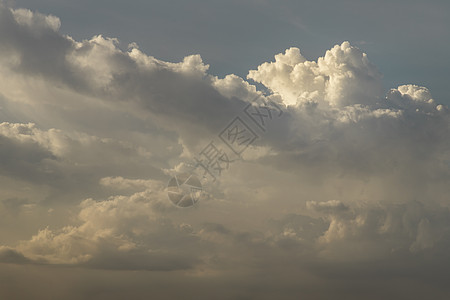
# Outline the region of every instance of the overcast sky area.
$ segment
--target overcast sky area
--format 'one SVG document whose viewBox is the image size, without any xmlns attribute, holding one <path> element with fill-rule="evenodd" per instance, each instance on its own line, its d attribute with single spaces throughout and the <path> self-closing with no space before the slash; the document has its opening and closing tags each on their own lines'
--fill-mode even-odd
<svg viewBox="0 0 450 300">
<path fill-rule="evenodd" d="M 448 299 L 450 291 L 450 98 L 448 94 L 450 39 L 449 1 L 258 1 L 141 1 L 0 0 L 0 299 L 346 299 Z M 189 184 L 200 187 L 192 178 L 199 178 L 201 190 L 177 185 L 190 175 Z M 182 207 L 192 197 L 199 201 L 188 207 Z"/>
</svg>

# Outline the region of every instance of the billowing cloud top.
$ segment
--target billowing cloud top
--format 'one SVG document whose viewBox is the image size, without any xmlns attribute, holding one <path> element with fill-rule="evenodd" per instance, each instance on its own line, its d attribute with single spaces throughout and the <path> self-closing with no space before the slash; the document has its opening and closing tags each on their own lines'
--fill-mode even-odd
<svg viewBox="0 0 450 300">
<path fill-rule="evenodd" d="M 427 88 L 409 84 L 384 92 L 380 73 L 361 50 L 345 42 L 335 46 L 316 61 L 308 61 L 297 48 L 291 48 L 248 73 L 247 80 L 234 75 L 219 78 L 208 73 L 208 68 L 199 55 L 192 55 L 177 63 L 161 61 L 142 52 L 135 43 L 122 51 L 118 40 L 100 35 L 80 42 L 59 33 L 59 18 L 0 4 L 0 187 L 0 260 L 5 263 L 36 265 L 67 265 L 99 269 L 163 271 L 172 270 L 179 278 L 209 282 L 209 275 L 225 282 L 231 278 L 240 278 L 261 289 L 250 294 L 274 293 L 281 287 L 288 287 L 276 299 L 288 299 L 310 285 L 310 291 L 323 297 L 337 290 L 350 291 L 355 276 L 379 283 L 380 275 L 423 283 L 433 266 L 439 279 L 449 261 L 450 214 L 449 210 L 450 114 L 448 108 L 434 99 Z M 165 188 L 169 177 L 187 166 L 210 141 L 220 141 L 220 131 L 238 115 L 247 123 L 243 109 L 256 98 L 283 109 L 283 116 L 272 119 L 265 129 L 253 127 L 258 139 L 214 182 L 205 182 L 204 198 L 193 208 L 179 209 L 168 200 Z M 449 292 L 442 281 L 435 280 L 432 289 L 437 293 Z M 259 92 L 251 80 L 266 86 L 268 93 Z M 234 295 L 248 296 L 248 291 L 237 287 Z M 333 276 L 342 275 L 341 287 L 335 286 Z M 278 274 L 276 279 L 268 281 L 260 274 Z M 323 290 L 313 287 L 327 285 L 331 288 Z"/>
<path fill-rule="evenodd" d="M 249 73 L 248 78 L 252 79 L 263 84 L 283 97 L 285 103 L 290 105 L 308 101 L 313 101 L 336 107 L 341 107 L 354 104 L 362 104 L 371 105 L 382 97 L 381 75 L 369 61 L 366 54 L 357 48 L 351 46 L 347 41 L 328 50 L 324 57 L 320 57 L 317 62 L 306 60 L 301 54 L 299 48 L 290 48 L 283 54 L 275 55 L 275 62 L 265 63 Z"/>
</svg>

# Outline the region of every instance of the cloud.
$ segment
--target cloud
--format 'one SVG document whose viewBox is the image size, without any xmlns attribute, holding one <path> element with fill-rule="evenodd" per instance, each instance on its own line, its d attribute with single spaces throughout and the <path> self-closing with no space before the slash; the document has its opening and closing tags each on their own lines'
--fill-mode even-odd
<svg viewBox="0 0 450 300">
<path fill-rule="evenodd" d="M 200 278 L 242 278 L 246 275 L 281 274 L 269 285 L 272 292 L 278 287 L 292 287 L 297 276 L 316 286 L 328 285 L 333 274 L 342 274 L 342 286 L 351 287 L 356 273 L 368 282 L 379 280 L 384 267 L 389 271 L 385 278 L 395 278 L 400 273 L 411 282 L 417 280 L 423 283 L 431 267 L 448 263 L 449 230 L 448 193 L 450 150 L 450 112 L 425 86 L 405 85 L 383 92 L 381 74 L 362 51 L 346 42 L 335 46 L 315 61 L 307 60 L 297 48 L 291 48 L 249 72 L 248 78 L 263 85 L 269 92 L 263 93 L 248 81 L 233 74 L 220 78 L 211 74 L 199 54 L 187 56 L 180 62 L 166 62 L 145 54 L 134 43 L 124 52 L 118 40 L 100 35 L 79 42 L 59 32 L 60 19 L 26 10 L 14 10 L 0 4 L 0 117 L 1 235 L 0 261 L 4 263 L 75 266 L 80 269 L 172 271 L 182 280 L 194 275 Z M 180 210 L 168 200 L 165 188 L 171 174 L 193 165 L 193 158 L 213 139 L 224 150 L 218 135 L 237 115 L 253 129 L 259 138 L 214 183 L 204 181 L 204 198 L 194 207 Z M 246 105 L 256 101 L 275 104 L 284 112 L 267 120 L 264 131 L 243 111 Z M 260 288 L 265 282 L 254 279 L 248 281 Z"/>
<path fill-rule="evenodd" d="M 41 230 L 28 241 L 23 241 L 16 247 L 17 257 L 23 257 L 23 260 L 50 264 L 81 265 L 107 269 L 128 269 L 169 270 L 191 268 L 200 261 L 201 252 L 197 248 L 200 241 L 182 226 L 178 227 L 167 218 L 158 214 L 166 210 L 175 209 L 160 195 L 165 191 L 162 186 L 159 191 L 146 190 L 128 197 L 124 196 L 118 196 L 102 201 L 87 199 L 81 203 L 77 222 L 81 225 L 67 226 L 57 230 L 46 228 Z M 13 253 L 10 249 L 3 257 L 2 262 L 9 261 Z M 183 247 L 176 249 L 179 242 L 183 242 Z"/>
<path fill-rule="evenodd" d="M 13 249 L 7 247 L 1 246 L 0 249 L 0 261 L 6 263 L 12 263 L 17 264 L 30 263 L 31 261 L 18 252 Z"/>
<path fill-rule="evenodd" d="M 310 101 L 316 102 L 322 105 L 329 105 L 333 107 L 340 107 L 355 104 L 370 104 L 382 97 L 381 75 L 369 61 L 366 54 L 357 48 L 352 46 L 347 41 L 328 50 L 324 57 L 320 57 L 317 61 L 309 61 L 305 59 L 298 48 L 290 48 L 283 54 L 276 54 L 275 62 L 265 63 L 259 66 L 257 70 L 249 71 L 248 78 L 261 83 L 282 96 L 286 104 L 293 105 Z"/>
<path fill-rule="evenodd" d="M 243 106 L 245 102 L 236 98 L 229 99 L 220 94 L 210 83 L 215 82 L 220 86 L 220 80 L 206 73 L 208 66 L 203 63 L 199 55 L 188 56 L 181 63 L 172 63 L 161 61 L 145 54 L 134 46 L 124 53 L 119 49 L 117 39 L 98 36 L 79 42 L 68 36 L 64 36 L 55 31 L 53 18 L 45 16 L 25 10 L 11 10 L 2 5 L 2 11 L 0 37 L 3 42 L 0 49 L 2 56 L 3 74 L 10 74 L 3 77 L 2 92 L 4 97 L 27 103 L 30 109 L 42 110 L 43 104 L 46 108 L 45 115 L 52 106 L 59 112 L 52 116 L 53 119 L 60 118 L 60 123 L 68 127 L 81 125 L 67 124 L 69 120 L 74 118 L 73 113 L 79 112 L 77 117 L 85 118 L 85 110 L 79 110 L 82 101 L 85 108 L 100 112 L 105 110 L 126 111 L 138 120 L 151 118 L 157 120 L 159 126 L 182 132 L 195 142 L 198 135 L 191 133 L 207 134 L 219 130 L 238 107 Z M 6 89 L 6 85 L 35 91 L 31 94 L 19 92 L 15 89 Z M 47 87 L 55 94 L 49 98 Z M 98 127 L 94 120 L 88 125 Z M 191 142 L 187 137 L 185 143 Z M 40 32 L 36 37 L 35 31 Z"/>
</svg>

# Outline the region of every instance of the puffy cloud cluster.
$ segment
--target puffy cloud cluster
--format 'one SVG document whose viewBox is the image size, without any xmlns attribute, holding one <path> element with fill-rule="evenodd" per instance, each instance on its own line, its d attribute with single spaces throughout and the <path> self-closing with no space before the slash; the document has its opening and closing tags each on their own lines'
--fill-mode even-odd
<svg viewBox="0 0 450 300">
<path fill-rule="evenodd" d="M 334 107 L 341 107 L 354 104 L 363 104 L 370 105 L 382 97 L 381 75 L 369 61 L 366 54 L 357 48 L 351 46 L 347 41 L 328 50 L 324 57 L 320 57 L 317 61 L 309 61 L 303 57 L 298 48 L 290 48 L 283 54 L 276 54 L 275 62 L 265 63 L 259 66 L 257 70 L 252 70 L 247 77 L 261 83 L 282 96 L 286 104 L 293 105 L 308 102 L 313 102 Z"/>
<path fill-rule="evenodd" d="M 159 187 L 159 192 L 147 190 L 128 196 L 118 196 L 102 201 L 87 199 L 81 202 L 77 220 L 80 225 L 76 226 L 66 226 L 57 230 L 46 228 L 41 230 L 28 241 L 21 242 L 15 249 L 19 258 L 23 254 L 36 263 L 65 264 L 78 264 L 110 269 L 135 269 L 166 270 L 190 268 L 199 258 L 201 251 L 197 248 L 201 242 L 184 227 L 173 224 L 170 220 L 157 213 L 169 209 L 167 201 L 162 202 L 160 193 L 165 191 L 163 187 Z M 183 248 L 178 248 L 176 244 L 183 240 Z M 8 249 L 3 255 L 10 255 L 12 250 Z"/>
<path fill-rule="evenodd" d="M 361 273 L 369 282 L 383 266 L 393 278 L 407 269 L 422 283 L 430 267 L 448 263 L 450 221 L 448 200 L 450 173 L 450 111 L 433 98 L 427 88 L 414 85 L 403 85 L 384 94 L 380 74 L 362 51 L 346 42 L 335 46 L 316 61 L 308 61 L 297 48 L 291 48 L 249 72 L 248 78 L 264 85 L 271 92 L 265 95 L 249 82 L 233 74 L 219 78 L 208 73 L 208 68 L 199 55 L 189 56 L 179 63 L 165 62 L 145 54 L 134 43 L 124 52 L 116 39 L 97 36 L 80 42 L 59 33 L 60 19 L 21 9 L 13 10 L 0 3 L 0 188 L 0 261 L 7 263 L 44 265 L 49 264 L 73 265 L 101 269 L 146 270 L 187 270 L 196 276 L 240 277 L 244 274 L 284 274 L 270 286 L 296 285 L 292 278 L 299 276 L 318 285 L 329 281 L 331 274 L 343 274 L 346 279 Z M 205 197 L 192 209 L 177 209 L 167 198 L 165 187 L 170 175 L 185 165 L 236 116 L 243 116 L 243 108 L 257 97 L 275 102 L 283 108 L 283 117 L 271 121 L 266 132 L 255 129 L 260 138 L 213 184 L 204 185 Z M 342 267 L 343 263 L 359 262 L 348 270 Z M 255 286 L 265 285 L 262 281 L 252 281 Z"/>
</svg>

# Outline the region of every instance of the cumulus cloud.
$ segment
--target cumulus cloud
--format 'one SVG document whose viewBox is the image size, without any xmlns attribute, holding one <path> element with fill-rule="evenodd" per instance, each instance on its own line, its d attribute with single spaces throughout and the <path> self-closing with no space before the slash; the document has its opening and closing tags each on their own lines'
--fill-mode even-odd
<svg viewBox="0 0 450 300">
<path fill-rule="evenodd" d="M 315 61 L 306 59 L 296 47 L 275 56 L 275 61 L 262 63 L 256 70 L 249 71 L 248 78 L 265 86 L 270 93 L 262 93 L 250 82 L 233 74 L 220 78 L 209 73 L 208 66 L 199 55 L 186 56 L 181 62 L 166 62 L 145 54 L 134 43 L 124 52 L 118 40 L 99 35 L 80 42 L 59 32 L 59 18 L 0 5 L 0 187 L 0 262 L 13 264 L 81 266 L 86 268 L 126 270 L 185 271 L 198 277 L 258 275 L 271 273 L 284 274 L 273 285 L 295 284 L 291 279 L 299 276 L 317 285 L 328 282 L 330 274 L 343 274 L 350 279 L 358 272 L 370 281 L 383 265 L 393 278 L 418 261 L 414 279 L 423 280 L 421 271 L 448 261 L 450 153 L 450 114 L 448 108 L 433 97 L 427 88 L 411 84 L 383 91 L 380 72 L 372 65 L 364 52 L 346 42 L 333 47 Z M 258 139 L 213 183 L 204 182 L 204 198 L 193 208 L 179 209 L 168 200 L 165 189 L 170 175 L 193 162 L 193 157 L 212 140 L 220 142 L 218 135 L 238 115 L 258 134 Z M 263 131 L 243 111 L 252 101 L 275 104 L 283 110 L 281 117 L 271 119 Z M 343 263 L 359 262 L 350 269 L 342 268 Z"/>
<path fill-rule="evenodd" d="M 366 54 L 357 48 L 352 46 L 347 41 L 328 50 L 324 57 L 320 57 L 317 61 L 308 61 L 300 52 L 299 48 L 290 48 L 283 54 L 276 54 L 275 62 L 265 63 L 259 66 L 257 70 L 249 71 L 248 78 L 264 84 L 274 92 L 279 93 L 287 104 L 293 105 L 308 102 L 314 102 L 335 107 L 340 107 L 355 104 L 371 104 L 382 97 L 381 75 L 369 61 Z"/>
<path fill-rule="evenodd" d="M 201 242 L 182 226 L 177 226 L 164 216 L 157 214 L 170 208 L 168 202 L 161 202 L 161 197 L 157 195 L 165 190 L 161 186 L 159 191 L 148 190 L 128 196 L 118 196 L 102 201 L 87 199 L 81 202 L 77 220 L 80 225 L 68 226 L 55 230 L 47 228 L 41 230 L 28 241 L 23 241 L 16 247 L 17 257 L 26 257 L 30 261 L 52 264 L 77 264 L 86 265 L 109 269 L 135 269 L 166 270 L 190 268 L 199 261 L 201 253 L 197 248 Z M 177 249 L 176 244 L 183 240 L 183 247 Z M 193 249 L 188 249 L 189 243 Z"/>
</svg>

